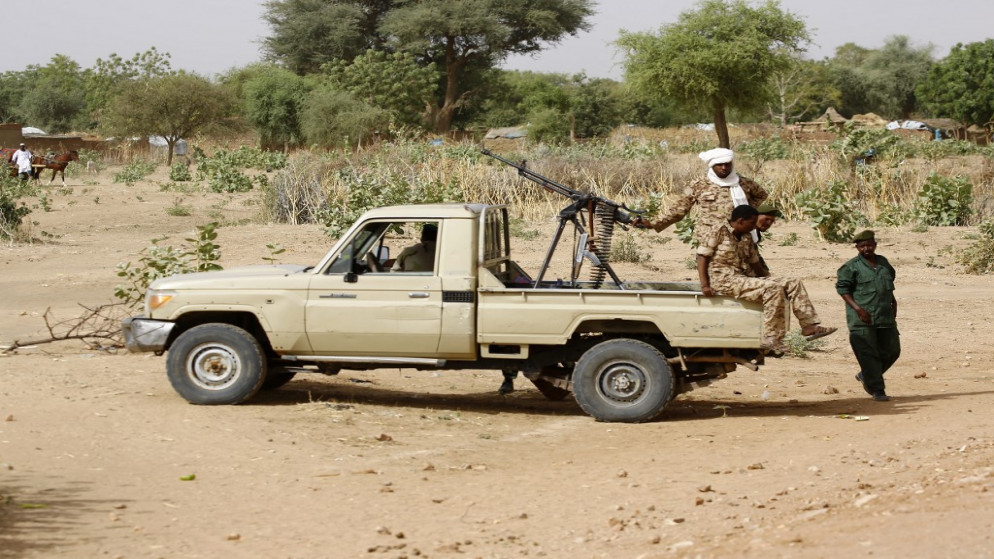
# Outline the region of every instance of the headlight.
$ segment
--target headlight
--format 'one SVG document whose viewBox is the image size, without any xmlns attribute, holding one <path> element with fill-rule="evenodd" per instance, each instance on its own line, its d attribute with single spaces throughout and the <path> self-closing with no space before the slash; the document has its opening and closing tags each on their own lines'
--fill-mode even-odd
<svg viewBox="0 0 994 559">
<path fill-rule="evenodd" d="M 166 304 L 174 297 L 175 293 L 170 291 L 159 291 L 149 290 L 146 295 L 146 299 L 145 303 L 146 309 L 146 314 L 150 315 L 150 311 L 158 308 Z"/>
</svg>

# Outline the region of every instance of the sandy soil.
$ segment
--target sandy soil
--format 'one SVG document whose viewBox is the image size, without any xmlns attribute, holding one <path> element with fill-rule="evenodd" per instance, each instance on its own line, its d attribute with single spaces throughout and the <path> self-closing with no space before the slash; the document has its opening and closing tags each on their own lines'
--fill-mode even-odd
<svg viewBox="0 0 994 559">
<path fill-rule="evenodd" d="M 844 335 L 831 336 L 811 357 L 772 360 L 756 374 L 742 369 L 714 385 L 680 396 L 658 422 L 640 425 L 604 424 L 590 419 L 571 401 L 549 402 L 523 379 L 511 396 L 496 396 L 500 375 L 492 372 L 427 372 L 396 370 L 299 378 L 240 407 L 200 407 L 187 404 L 168 386 L 162 357 L 89 351 L 79 341 L 39 345 L 0 356 L 0 557 L 612 557 L 993 557 L 994 435 L 990 402 L 994 393 L 991 278 L 963 275 L 954 263 L 953 251 L 969 244 L 967 227 L 924 231 L 882 230 L 880 251 L 897 267 L 904 355 L 887 377 L 891 403 L 872 403 L 853 378 L 857 368 Z M 50 187 L 51 211 L 32 212 L 34 244 L 0 248 L 0 340 L 45 338 L 43 312 L 70 319 L 84 306 L 111 303 L 116 266 L 162 235 L 179 245 L 195 225 L 219 218 L 223 266 L 260 263 L 273 242 L 288 248 L 281 261 L 314 264 L 331 244 L 318 228 L 243 224 L 257 213 L 257 197 L 160 192 L 161 175 L 131 187 L 111 182 L 112 171 L 73 178 L 71 192 Z M 843 306 L 833 289 L 834 271 L 854 251 L 814 240 L 805 224 L 777 224 L 764 252 L 775 272 L 804 278 L 826 325 L 844 326 Z M 621 274 L 689 280 L 689 248 L 665 234 L 639 233 L 640 246 L 653 257 L 647 264 L 617 266 Z M 521 243 L 520 260 L 537 262 L 547 243 L 546 237 Z M 191 207 L 191 216 L 173 217 L 165 209 L 178 204 Z M 793 232 L 800 238 L 795 246 L 779 246 Z"/>
</svg>

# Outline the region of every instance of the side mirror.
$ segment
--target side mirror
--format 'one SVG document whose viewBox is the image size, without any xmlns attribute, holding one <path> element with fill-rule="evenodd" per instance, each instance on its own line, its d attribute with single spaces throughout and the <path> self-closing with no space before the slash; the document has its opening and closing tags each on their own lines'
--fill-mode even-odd
<svg viewBox="0 0 994 559">
<path fill-rule="evenodd" d="M 358 280 L 358 273 L 350 271 L 343 275 L 343 281 L 346 283 L 356 283 Z"/>
</svg>

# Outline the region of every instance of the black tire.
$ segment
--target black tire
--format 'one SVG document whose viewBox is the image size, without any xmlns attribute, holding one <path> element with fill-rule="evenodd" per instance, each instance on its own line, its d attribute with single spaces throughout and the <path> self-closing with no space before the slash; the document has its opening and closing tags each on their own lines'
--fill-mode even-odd
<svg viewBox="0 0 994 559">
<path fill-rule="evenodd" d="M 259 342 L 245 330 L 228 324 L 214 323 L 193 327 L 180 335 L 169 350 L 167 361 L 167 372 L 171 385 L 183 398 L 192 403 L 213 405 L 241 403 L 253 396 L 261 387 L 266 377 L 268 363 Z"/>
<path fill-rule="evenodd" d="M 673 371 L 662 352 L 647 343 L 630 339 L 615 339 L 600 343 L 584 353 L 574 369 L 572 385 L 575 399 L 585 412 L 600 421 L 637 423 L 651 420 L 658 416 L 673 397 L 675 381 Z"/>
<path fill-rule="evenodd" d="M 291 371 L 279 370 L 274 368 L 270 368 L 260 389 L 264 391 L 273 390 L 280 388 L 292 380 L 297 374 L 295 371 Z"/>
</svg>

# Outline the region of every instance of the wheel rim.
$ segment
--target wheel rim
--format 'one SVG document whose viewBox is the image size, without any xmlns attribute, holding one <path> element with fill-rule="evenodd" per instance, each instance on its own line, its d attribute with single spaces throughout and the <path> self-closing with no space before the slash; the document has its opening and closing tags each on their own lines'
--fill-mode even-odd
<svg viewBox="0 0 994 559">
<path fill-rule="evenodd" d="M 242 369 L 242 363 L 236 352 L 229 347 L 215 344 L 203 344 L 198 346 L 191 351 L 187 360 L 186 369 L 192 381 L 200 387 L 210 390 L 222 390 L 233 384 L 238 377 Z"/>
<path fill-rule="evenodd" d="M 598 391 L 606 398 L 616 402 L 629 403 L 637 401 L 645 391 L 648 383 L 648 379 L 643 369 L 631 363 L 625 362 L 616 362 L 608 365 L 604 368 L 599 376 L 598 385 Z"/>
</svg>

